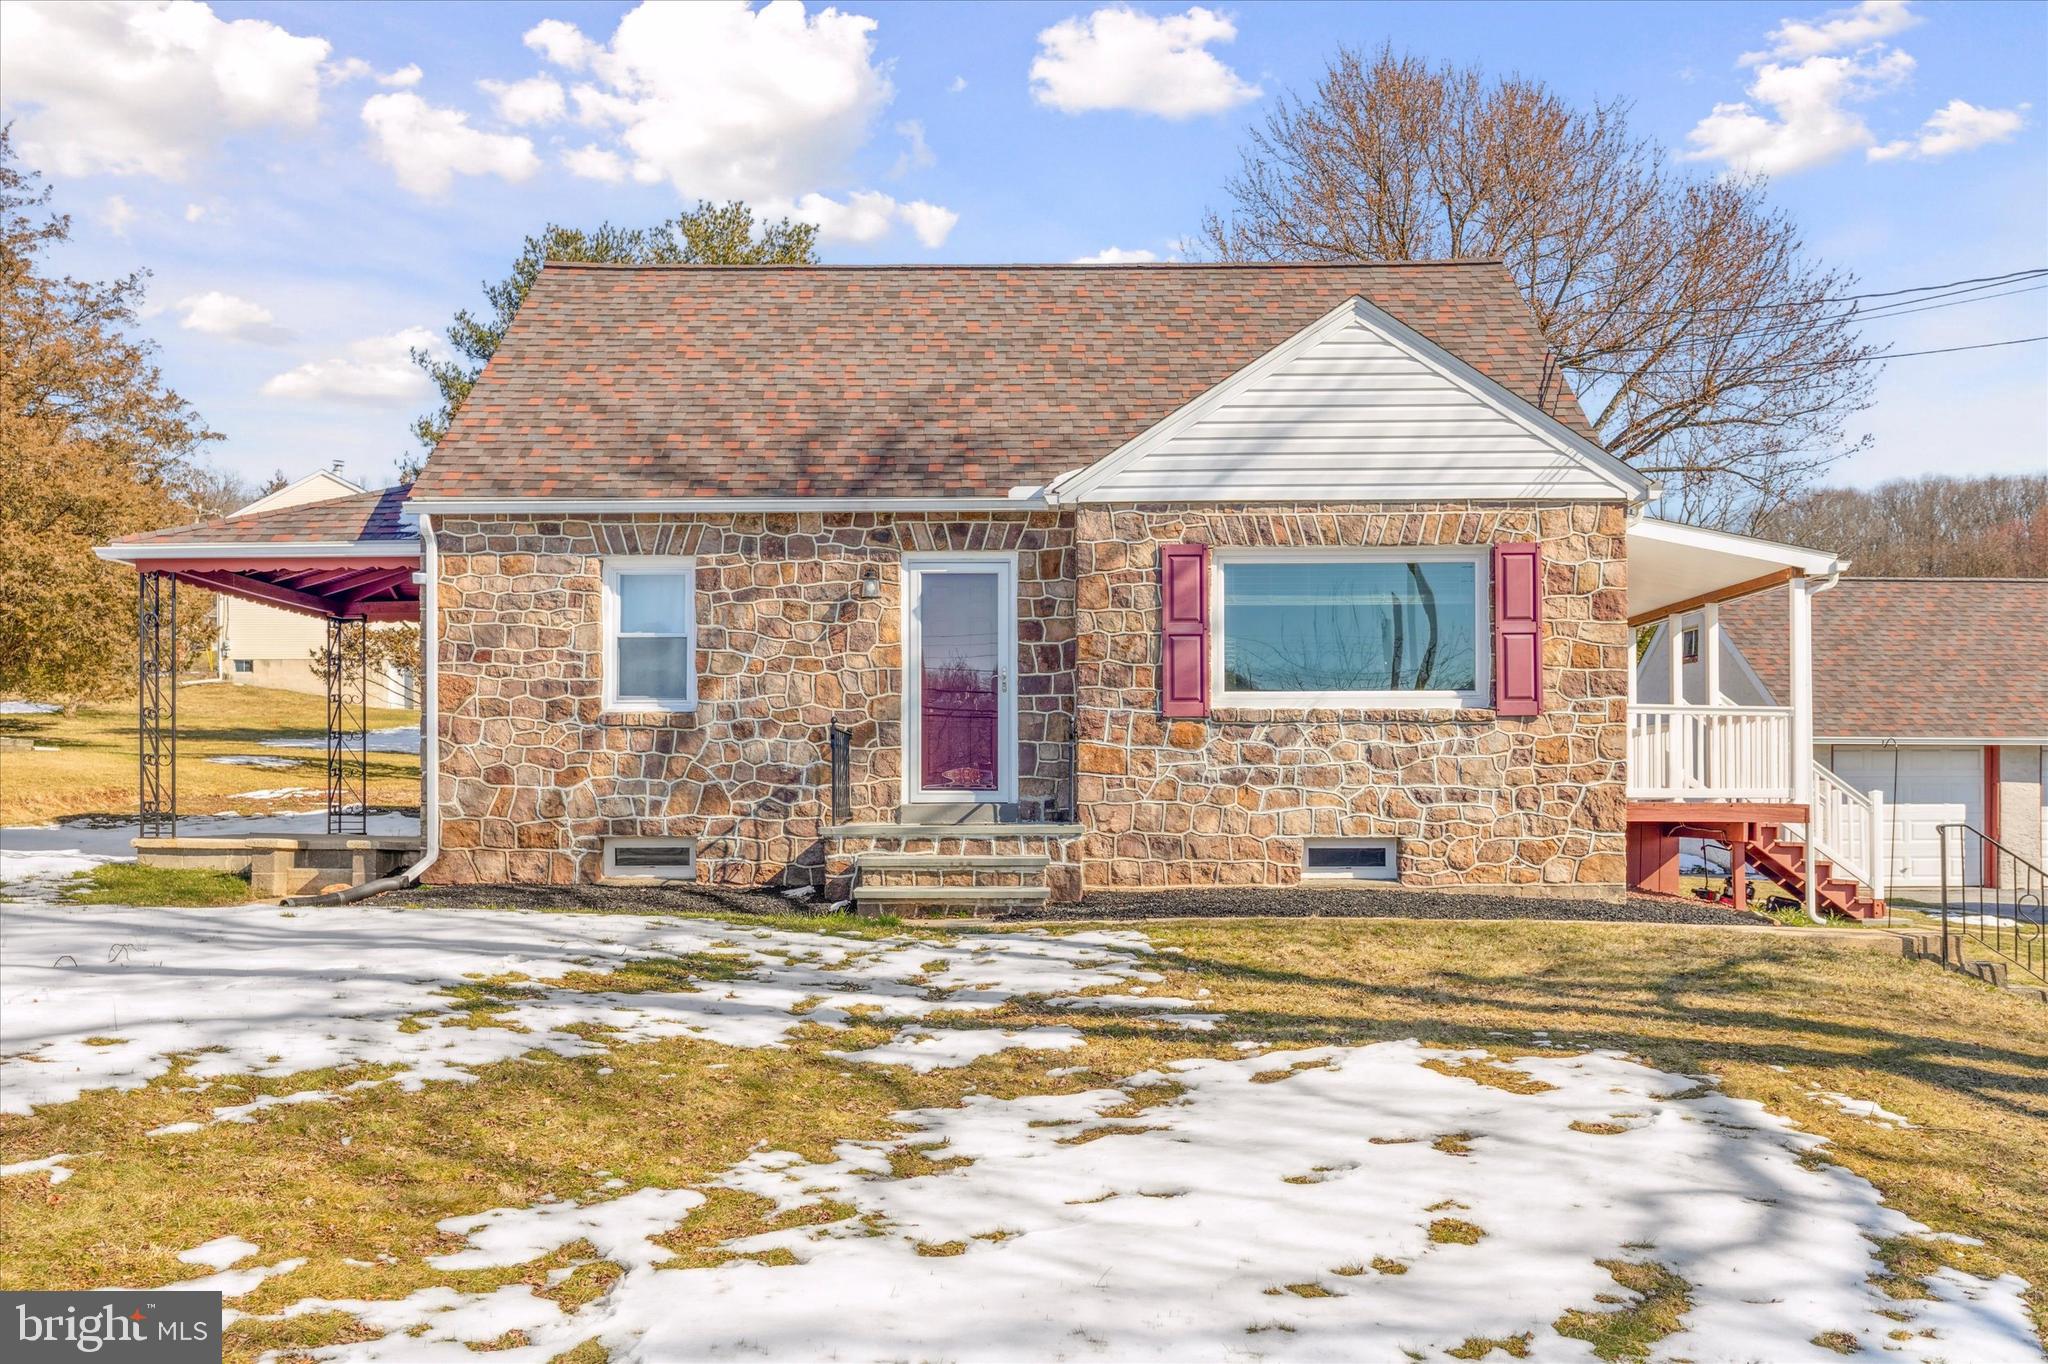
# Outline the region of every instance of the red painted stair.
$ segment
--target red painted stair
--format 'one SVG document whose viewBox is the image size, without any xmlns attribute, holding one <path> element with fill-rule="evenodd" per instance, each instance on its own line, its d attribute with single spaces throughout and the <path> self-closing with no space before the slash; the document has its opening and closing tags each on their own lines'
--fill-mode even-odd
<svg viewBox="0 0 2048 1364">
<path fill-rule="evenodd" d="M 1805 899 L 1807 851 L 1802 843 L 1788 835 L 1782 826 L 1768 823 L 1755 826 L 1755 835 L 1746 842 L 1748 865 L 1777 883 L 1796 898 Z M 1814 858 L 1812 867 L 1817 878 L 1815 900 L 1821 908 L 1840 916 L 1861 920 L 1878 918 L 1886 913 L 1884 903 L 1870 895 L 1867 890 L 1853 879 L 1837 875 L 1834 865 L 1825 858 Z"/>
</svg>

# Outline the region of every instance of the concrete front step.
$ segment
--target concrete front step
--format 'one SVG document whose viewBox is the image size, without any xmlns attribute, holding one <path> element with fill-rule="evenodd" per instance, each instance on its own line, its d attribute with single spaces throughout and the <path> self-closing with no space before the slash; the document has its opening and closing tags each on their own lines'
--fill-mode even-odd
<svg viewBox="0 0 2048 1364">
<path fill-rule="evenodd" d="M 855 855 L 855 865 L 862 869 L 905 869 L 939 871 L 1042 871 L 1049 863 L 1049 857 L 1033 854 L 1006 854 L 984 855 L 908 853 L 870 851 Z"/>
<path fill-rule="evenodd" d="M 853 890 L 855 913 L 860 914 L 924 912 L 936 916 L 954 915 L 971 917 L 1014 908 L 1036 908 L 1050 899 L 1050 891 L 1044 885 L 1024 886 L 949 885 L 945 886 L 881 886 L 862 883 Z"/>
</svg>

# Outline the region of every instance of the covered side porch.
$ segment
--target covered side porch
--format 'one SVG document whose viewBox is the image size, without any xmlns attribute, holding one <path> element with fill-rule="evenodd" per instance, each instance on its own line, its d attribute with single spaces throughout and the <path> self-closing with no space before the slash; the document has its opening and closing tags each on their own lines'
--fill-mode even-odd
<svg viewBox="0 0 2048 1364">
<path fill-rule="evenodd" d="M 1814 760 L 1812 597 L 1833 587 L 1848 565 L 1828 553 L 1648 518 L 1629 528 L 1630 625 L 1639 631 L 1657 627 L 1651 641 L 1658 655 L 1641 658 L 1629 677 L 1629 882 L 1638 889 L 1678 894 L 1680 840 L 1699 837 L 1728 845 L 1730 887 L 1738 906 L 1746 904 L 1749 869 L 1756 870 L 1802 897 L 1807 909 L 1868 918 L 1881 911 L 1883 895 L 1883 806 L 1845 784 Z M 1744 704 L 1740 679 L 1726 677 L 1719 609 L 1728 602 L 1780 587 L 1788 589 L 1788 705 Z"/>
<path fill-rule="evenodd" d="M 405 510 L 407 488 L 400 487 L 124 538 L 98 550 L 99 557 L 134 567 L 137 577 L 138 860 L 146 865 L 225 871 L 248 876 L 259 899 L 306 893 L 391 875 L 418 860 L 425 842 L 420 834 L 373 829 L 369 804 L 370 628 L 378 623 L 420 621 L 422 539 Z M 326 686 L 325 833 L 255 829 L 229 837 L 180 831 L 177 780 L 178 594 L 181 584 L 320 618 L 328 627 L 317 669 Z"/>
</svg>

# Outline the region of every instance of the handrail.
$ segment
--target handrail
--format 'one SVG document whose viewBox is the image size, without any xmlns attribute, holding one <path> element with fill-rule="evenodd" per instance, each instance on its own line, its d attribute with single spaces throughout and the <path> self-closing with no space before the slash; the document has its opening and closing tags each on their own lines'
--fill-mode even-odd
<svg viewBox="0 0 2048 1364">
<path fill-rule="evenodd" d="M 1795 715 L 1790 707 L 1750 707 L 1667 705 L 1635 705 L 1630 708 L 1628 790 L 1632 797 L 1659 799 L 1742 799 L 1783 801 L 1791 799 L 1795 790 L 1792 742 Z"/>
<path fill-rule="evenodd" d="M 2044 983 L 2048 983 L 2048 918 L 2044 918 L 2044 897 L 2048 897 L 2048 873 L 1968 824 L 1952 823 L 1938 826 L 1941 849 L 1941 921 L 1943 962 L 1961 962 L 1960 952 L 1951 954 L 1950 940 L 1973 940 Z M 1979 879 L 1991 881 L 1991 886 L 1950 886 L 1950 854 L 1952 837 L 1958 854 L 1955 864 L 1959 874 L 1975 840 L 1977 853 L 1988 863 L 1987 874 Z"/>
<path fill-rule="evenodd" d="M 1880 794 L 1864 795 L 1817 761 L 1811 768 L 1810 825 L 1806 831 L 1808 842 L 1818 854 L 1871 890 L 1873 898 L 1882 899 L 1886 888 L 1886 859 L 1884 853 L 1883 798 Z"/>
</svg>

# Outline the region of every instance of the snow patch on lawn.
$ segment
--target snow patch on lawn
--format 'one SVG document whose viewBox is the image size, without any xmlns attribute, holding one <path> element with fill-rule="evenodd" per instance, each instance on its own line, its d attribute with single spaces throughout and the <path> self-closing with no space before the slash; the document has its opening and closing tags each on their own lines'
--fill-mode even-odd
<svg viewBox="0 0 2048 1364">
<path fill-rule="evenodd" d="M 1084 1039 L 1076 1029 L 1064 1026 L 1040 1026 L 1017 1030 L 986 1028 L 940 1030 L 916 1025 L 901 1028 L 889 1042 L 859 1051 L 828 1051 L 827 1056 L 871 1064 L 903 1065 L 920 1074 L 940 1069 L 961 1067 L 999 1052 L 1019 1048 L 1039 1050 L 1069 1050 L 1083 1045 Z"/>
<path fill-rule="evenodd" d="M 1849 1115 L 1864 1118 L 1881 1125 L 1901 1129 L 1910 1129 L 1917 1126 L 1903 1116 L 1884 1108 L 1874 1101 L 1858 1099 L 1836 1091 L 1809 1091 L 1807 1097 L 1827 1103 Z"/>
<path fill-rule="evenodd" d="M 0 1178 L 19 1176 L 37 1173 L 45 1173 L 49 1184 L 54 1186 L 68 1180 L 76 1172 L 62 1163 L 78 1158 L 68 1153 L 59 1153 L 45 1158 L 0 1165 Z"/>
<path fill-rule="evenodd" d="M 608 1048 L 569 1029 L 596 1024 L 629 1043 L 688 1035 L 740 1047 L 783 1046 L 788 1033 L 809 1023 L 841 1028 L 862 1008 L 896 1021 L 935 1023 L 954 1015 L 984 1013 L 1016 998 L 1157 980 L 1139 933 L 989 934 L 939 941 L 902 938 L 868 941 L 699 920 L 498 911 L 415 911 L 357 906 L 290 911 L 264 906 L 180 909 L 32 905 L 0 910 L 0 1111 L 20 1113 L 95 1089 L 137 1087 L 168 1071 L 177 1055 L 193 1056 L 188 1074 L 199 1080 L 239 1074 L 278 1076 L 356 1063 L 398 1066 L 397 1083 L 410 1091 L 430 1080 L 471 1080 L 477 1067 L 541 1052 L 570 1057 L 603 1053 Z M 728 960 L 744 974 L 675 991 L 584 991 L 545 984 L 575 970 L 609 972 L 633 961 L 701 954 Z M 440 1026 L 472 1017 L 440 990 L 507 973 L 532 981 L 488 1019 L 505 1026 Z M 248 1111 L 324 1095 L 259 1100 Z"/>
<path fill-rule="evenodd" d="M 35 715 L 56 713 L 62 708 L 56 704 L 16 700 L 0 701 L 0 715 Z"/>
<path fill-rule="evenodd" d="M 1681 1332 L 1655 1344 L 1656 1358 L 1833 1360 L 1815 1335 L 1845 1331 L 1866 1351 L 1909 1360 L 2037 1358 L 2017 1277 L 1981 1280 L 1947 1269 L 1928 1278 L 1934 1301 L 1895 1302 L 1871 1284 L 1874 1238 L 1926 1232 L 1852 1172 L 1802 1159 L 1824 1142 L 1761 1109 L 1607 1052 L 1506 1063 L 1551 1089 L 1518 1094 L 1426 1068 L 1422 1062 L 1480 1056 L 1406 1041 L 1181 1063 L 1082 1094 L 968 1099 L 961 1107 L 901 1113 L 911 1144 L 948 1165 L 941 1173 L 889 1178 L 891 1142 L 842 1141 L 825 1163 L 786 1152 L 756 1152 L 713 1181 L 792 1210 L 843 1202 L 850 1216 L 727 1241 L 719 1248 L 745 1258 L 706 1268 L 665 1268 L 647 1239 L 692 1214 L 694 1201 L 654 1202 L 648 1189 L 606 1205 L 549 1204 L 442 1223 L 471 1237 L 472 1249 L 431 1261 L 444 1268 L 523 1263 L 597 1227 L 624 1240 L 625 1273 L 608 1294 L 569 1314 L 517 1284 L 483 1296 L 434 1287 L 391 1303 L 300 1302 L 283 1315 L 343 1309 L 386 1336 L 312 1352 L 336 1361 L 462 1359 L 465 1346 L 521 1329 L 529 1343 L 497 1354 L 536 1364 L 595 1337 L 615 1362 L 682 1359 L 1226 1359 L 1327 1360 L 1438 1357 L 1472 1337 L 1530 1336 L 1535 1358 L 1587 1358 L 1586 1346 L 1553 1329 L 1567 1310 L 1608 1311 L 1627 1296 L 1597 1259 L 1657 1262 L 1687 1281 L 1693 1304 Z M 1430 1232 L 1447 1217 L 1480 1230 L 1469 1245 Z"/>
<path fill-rule="evenodd" d="M 208 757 L 204 760 L 214 764 L 274 770 L 295 769 L 301 765 L 301 760 L 270 755 L 220 755 Z"/>
<path fill-rule="evenodd" d="M 368 752 L 397 753 L 418 753 L 420 749 L 420 728 L 416 725 L 403 725 L 369 731 L 365 737 L 365 745 Z M 327 742 L 326 735 L 318 736 L 263 739 L 259 742 L 265 747 L 291 749 L 325 749 Z"/>
<path fill-rule="evenodd" d="M 239 1236 L 226 1235 L 179 1253 L 176 1258 L 182 1262 L 202 1265 L 220 1271 L 257 1253 L 260 1246 Z"/>
<path fill-rule="evenodd" d="M 601 1257 L 629 1268 L 645 1268 L 671 1258 L 673 1253 L 649 1239 L 670 1229 L 707 1200 L 694 1191 L 646 1188 L 616 1199 L 587 1205 L 568 1199 L 521 1209 L 501 1208 L 470 1216 L 449 1218 L 437 1223 L 438 1230 L 468 1239 L 469 1249 L 427 1258 L 427 1264 L 439 1269 L 466 1270 L 526 1264 L 578 1239 L 589 1241 Z"/>
</svg>

